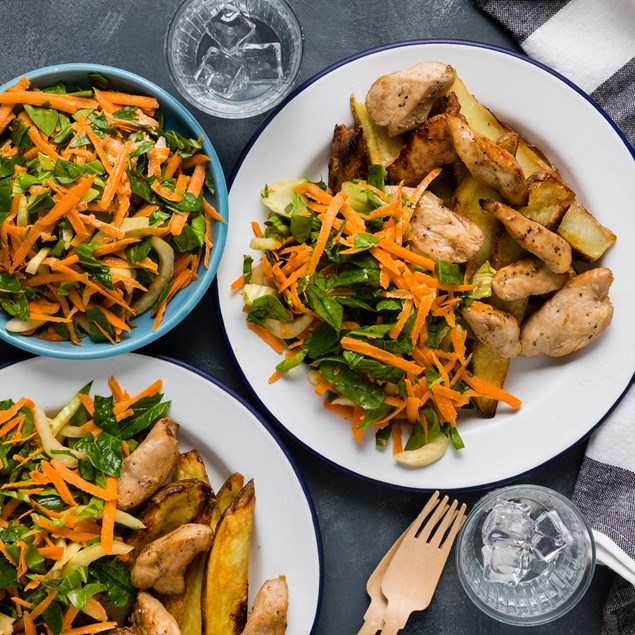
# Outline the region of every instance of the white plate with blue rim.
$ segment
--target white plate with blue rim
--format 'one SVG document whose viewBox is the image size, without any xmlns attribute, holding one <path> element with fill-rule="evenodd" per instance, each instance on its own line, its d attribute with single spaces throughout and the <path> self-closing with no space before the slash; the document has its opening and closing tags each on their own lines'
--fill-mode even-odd
<svg viewBox="0 0 635 635">
<path fill-rule="evenodd" d="M 632 277 L 635 266 L 635 219 L 630 209 L 635 166 L 632 149 L 604 112 L 578 88 L 550 69 L 518 54 L 477 43 L 454 41 L 410 41 L 366 51 L 330 67 L 301 86 L 264 123 L 245 152 L 230 181 L 230 207 L 235 211 L 233 224 L 229 229 L 224 258 L 217 280 L 217 294 L 228 344 L 251 390 L 274 421 L 323 459 L 356 475 L 399 487 L 418 490 L 479 488 L 508 481 L 550 461 L 585 439 L 604 419 L 629 386 L 635 367 L 632 325 L 635 321 L 635 295 L 632 291 Z M 352 93 L 363 99 L 373 81 L 380 75 L 406 68 L 427 59 L 451 64 L 472 93 L 498 117 L 520 131 L 532 143 L 542 148 L 583 203 L 599 220 L 617 234 L 617 242 L 599 263 L 612 269 L 616 279 L 609 293 L 616 311 L 610 328 L 591 346 L 565 358 L 514 359 L 504 388 L 522 400 L 523 406 L 516 412 L 501 404 L 494 419 L 483 419 L 472 412 L 462 412 L 458 426 L 466 448 L 449 452 L 440 460 L 427 468 L 409 469 L 395 463 L 389 451 L 376 449 L 372 432 L 360 446 L 352 438 L 350 423 L 325 410 L 306 378 L 306 368 L 299 368 L 271 385 L 267 381 L 280 357 L 246 327 L 241 294 L 231 292 L 230 285 L 242 272 L 243 254 L 258 255 L 249 248 L 251 220 L 264 221 L 266 212 L 259 195 L 266 183 L 300 177 L 316 180 L 325 179 L 334 124 L 354 125 L 348 102 Z"/>
<path fill-rule="evenodd" d="M 248 479 L 254 479 L 256 501 L 249 570 L 250 609 L 256 592 L 265 580 L 285 575 L 289 589 L 288 633 L 312 633 L 315 626 L 321 598 L 322 578 L 322 551 L 317 521 L 308 491 L 293 459 L 270 427 L 248 406 L 221 383 L 197 370 L 169 360 L 130 353 L 117 357 L 98 360 L 66 360 L 38 357 L 7 365 L 0 369 L 0 399 L 28 397 L 50 414 L 56 412 L 88 381 L 93 380 L 91 395 L 111 395 L 107 380 L 113 375 L 124 389 L 133 395 L 160 378 L 165 399 L 172 401 L 167 414 L 180 425 L 178 435 L 180 452 L 195 448 L 202 456 L 215 492 L 231 473 L 240 472 Z"/>
</svg>

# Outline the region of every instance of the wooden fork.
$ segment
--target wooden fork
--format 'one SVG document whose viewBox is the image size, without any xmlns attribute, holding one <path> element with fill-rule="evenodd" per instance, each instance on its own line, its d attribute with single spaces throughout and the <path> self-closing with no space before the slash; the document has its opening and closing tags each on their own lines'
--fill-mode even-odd
<svg viewBox="0 0 635 635">
<path fill-rule="evenodd" d="M 395 552 L 387 567 L 380 587 L 387 600 L 387 604 L 382 635 L 395 635 L 405 626 L 411 613 L 416 610 L 423 610 L 429 606 L 454 540 L 465 519 L 466 504 L 457 511 L 458 501 L 454 500 L 450 506 L 446 495 L 438 504 L 426 505 L 416 520 L 407 531 L 399 547 Z M 430 517 L 422 526 L 423 522 L 432 510 Z"/>
<path fill-rule="evenodd" d="M 364 623 L 357 635 L 376 635 L 377 631 L 383 627 L 384 621 L 384 616 L 387 606 L 387 602 L 382 590 L 382 583 L 384 576 L 389 564 L 397 550 L 401 545 L 409 530 L 416 524 L 417 529 L 421 522 L 420 515 L 427 515 L 434 507 L 438 503 L 439 492 L 435 491 L 429 499 L 421 513 L 396 541 L 384 556 L 368 579 L 366 586 L 367 592 L 371 599 L 371 602 L 364 616 Z"/>
</svg>

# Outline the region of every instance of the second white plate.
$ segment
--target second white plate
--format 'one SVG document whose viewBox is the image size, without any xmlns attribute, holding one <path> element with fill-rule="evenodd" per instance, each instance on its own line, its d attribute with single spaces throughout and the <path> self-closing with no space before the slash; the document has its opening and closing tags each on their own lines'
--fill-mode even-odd
<svg viewBox="0 0 635 635">
<path fill-rule="evenodd" d="M 171 400 L 169 415 L 181 426 L 178 435 L 181 452 L 196 448 L 204 459 L 211 483 L 216 491 L 231 473 L 238 471 L 255 482 L 256 502 L 249 573 L 250 609 L 256 592 L 265 580 L 285 574 L 289 588 L 288 633 L 311 633 L 317 618 L 321 593 L 321 548 L 316 518 L 302 480 L 285 449 L 251 410 L 219 384 L 197 372 L 172 362 L 136 354 L 127 354 L 103 360 L 69 361 L 38 357 L 0 368 L 0 399 L 28 397 L 49 412 L 60 408 L 88 381 L 93 380 L 93 394 L 109 396 L 108 379 L 114 375 L 123 388 L 134 394 L 158 379 L 162 380 L 165 399 Z"/>
</svg>

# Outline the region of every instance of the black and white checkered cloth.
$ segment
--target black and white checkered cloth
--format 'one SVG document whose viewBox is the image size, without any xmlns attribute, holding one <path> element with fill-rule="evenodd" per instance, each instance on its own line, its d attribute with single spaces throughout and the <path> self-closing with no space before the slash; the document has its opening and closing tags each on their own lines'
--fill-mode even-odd
<svg viewBox="0 0 635 635">
<path fill-rule="evenodd" d="M 591 96 L 611 117 L 620 128 L 632 146 L 635 146 L 635 0 L 475 0 L 479 6 L 511 31 L 527 55 L 558 71 Z"/>
<path fill-rule="evenodd" d="M 591 96 L 611 117 L 620 128 L 631 145 L 635 147 L 635 0 L 475 0 L 479 6 L 511 31 L 527 55 L 558 71 Z M 593 527 L 597 548 L 597 561 L 618 572 L 604 609 L 603 635 L 635 635 L 635 385 L 603 425 L 590 439 L 578 479 L 573 498 Z"/>
</svg>

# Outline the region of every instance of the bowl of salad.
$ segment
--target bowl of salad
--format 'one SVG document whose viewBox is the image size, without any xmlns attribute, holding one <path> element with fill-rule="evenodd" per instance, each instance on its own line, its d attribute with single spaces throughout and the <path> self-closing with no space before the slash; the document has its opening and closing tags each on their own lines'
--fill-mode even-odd
<svg viewBox="0 0 635 635">
<path fill-rule="evenodd" d="M 180 102 L 158 86 L 131 72 L 101 65 L 67 64 L 37 69 L 0 87 L 0 338 L 31 353 L 63 358 L 99 358 L 134 350 L 162 336 L 188 315 L 205 293 L 214 278 L 225 244 L 228 213 L 226 182 L 216 151 L 202 128 Z"/>
</svg>

